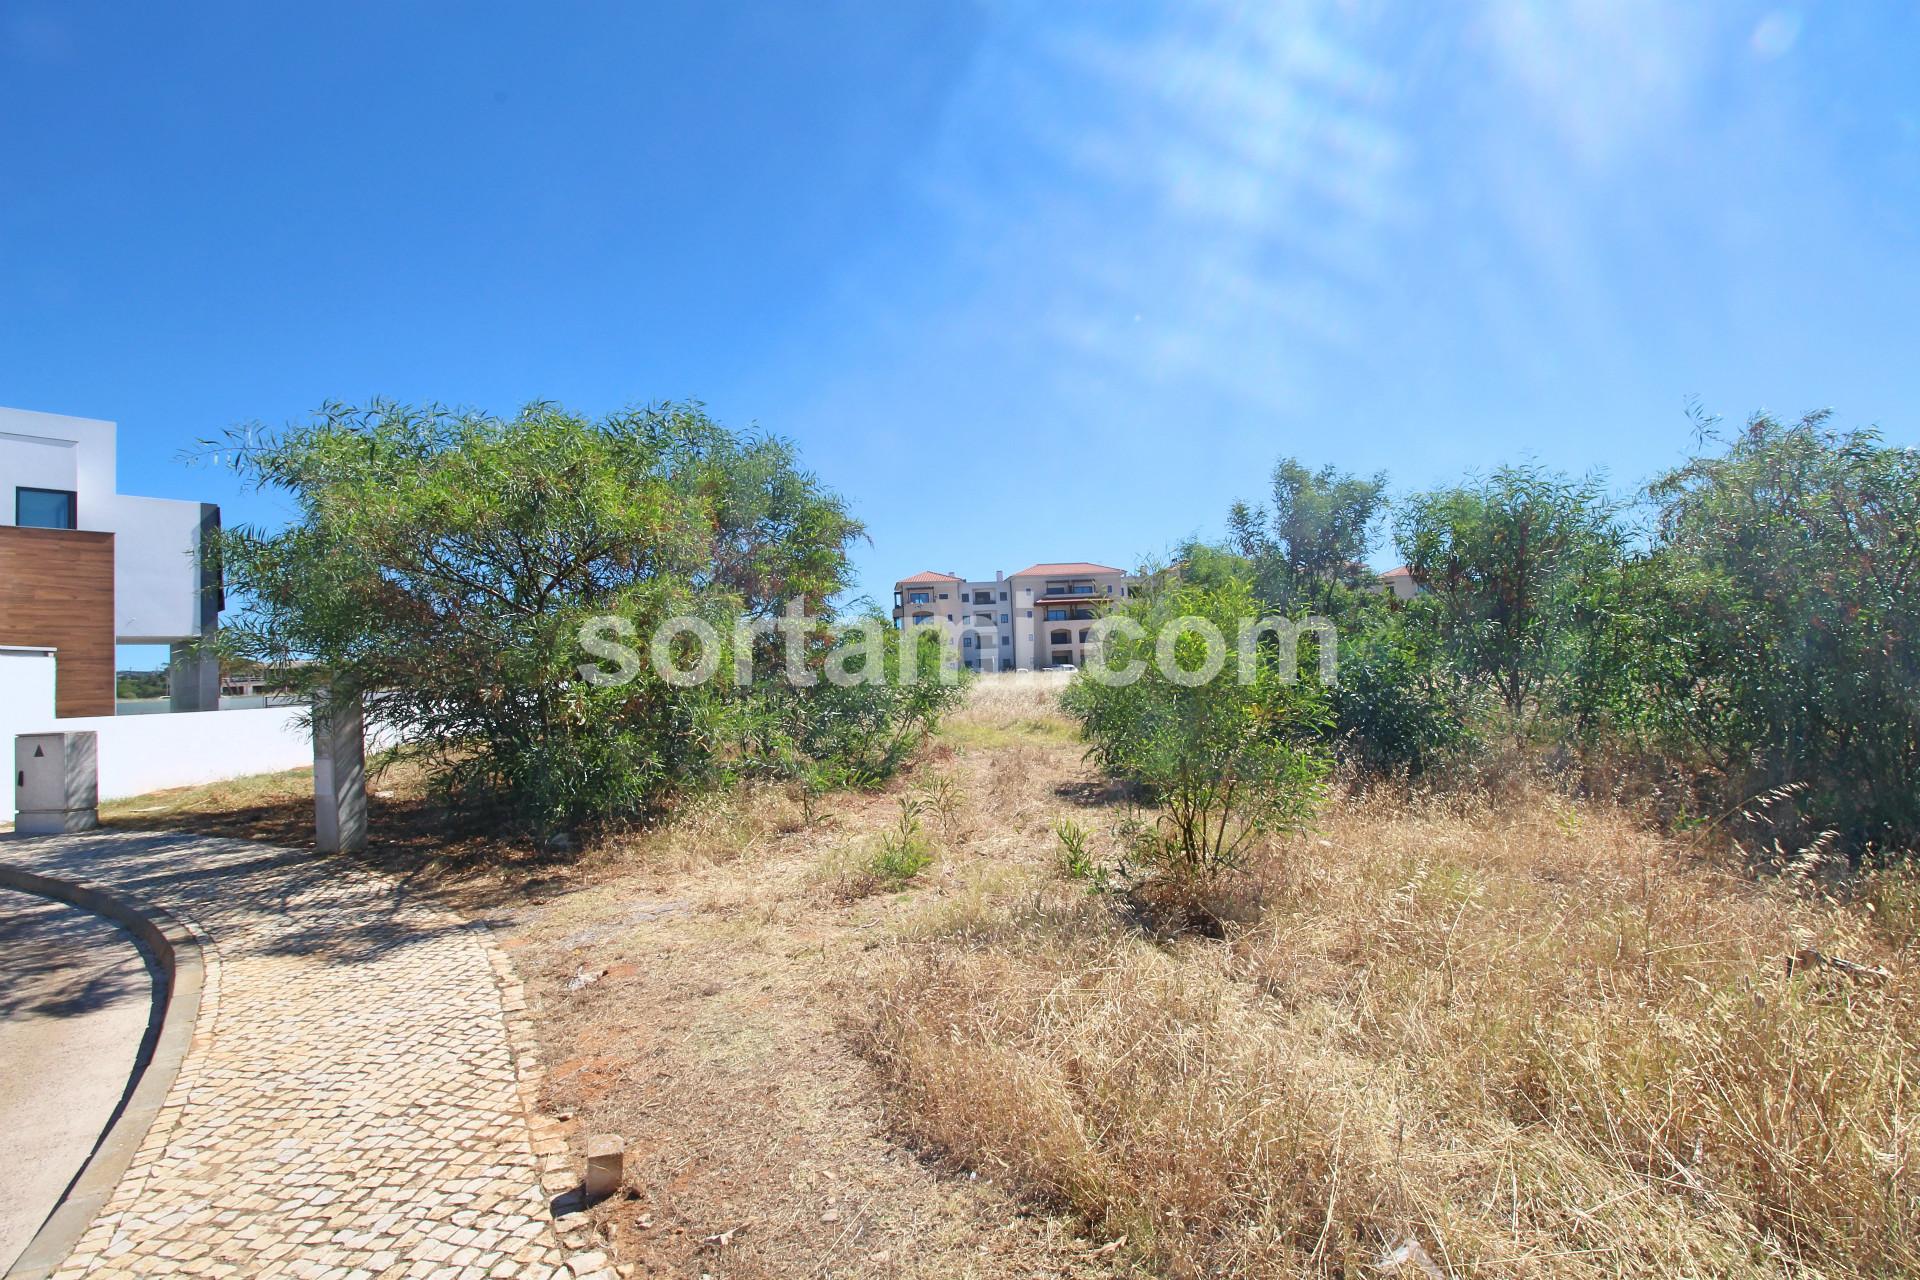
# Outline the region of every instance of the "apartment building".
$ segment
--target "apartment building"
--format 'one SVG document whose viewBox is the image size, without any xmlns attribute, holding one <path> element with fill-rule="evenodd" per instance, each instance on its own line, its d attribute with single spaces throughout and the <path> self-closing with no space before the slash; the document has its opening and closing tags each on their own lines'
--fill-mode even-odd
<svg viewBox="0 0 1920 1280">
<path fill-rule="evenodd" d="M 1029 670 L 1083 664 L 1091 625 L 1114 601 L 1127 598 L 1136 580 L 1123 569 L 1086 562 L 1038 563 L 1011 575 L 997 572 L 992 580 L 968 580 L 954 574 L 926 570 L 895 583 L 892 615 L 896 626 L 939 625 L 955 635 L 962 663 L 980 671 Z"/>
<path fill-rule="evenodd" d="M 111 422 L 0 408 L 0 651 L 53 654 L 55 714 L 65 717 L 115 714 L 115 643 L 168 643 L 177 655 L 169 686 L 173 710 L 217 710 L 219 693 L 218 661 L 193 653 L 192 643 L 214 631 L 223 602 L 218 574 L 205 562 L 199 549 L 219 526 L 219 507 L 210 503 L 120 495 L 116 482 L 116 425 Z"/>
</svg>

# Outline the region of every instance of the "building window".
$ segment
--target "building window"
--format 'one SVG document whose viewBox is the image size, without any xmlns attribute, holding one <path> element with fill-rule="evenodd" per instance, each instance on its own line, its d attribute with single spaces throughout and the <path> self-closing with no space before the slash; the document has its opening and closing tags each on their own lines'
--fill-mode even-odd
<svg viewBox="0 0 1920 1280">
<path fill-rule="evenodd" d="M 1066 644 L 1070 644 L 1072 639 L 1070 632 L 1066 630 L 1056 630 L 1050 633 L 1050 643 L 1058 645 Z"/>
<path fill-rule="evenodd" d="M 963 647 L 968 648 L 972 648 L 974 644 L 974 637 L 970 632 L 963 636 Z"/>
<path fill-rule="evenodd" d="M 908 598 L 908 602 L 914 604 L 926 604 L 931 602 L 929 593 L 925 592 L 912 592 Z"/>
<path fill-rule="evenodd" d="M 1008 634 L 1002 634 L 1000 638 L 1000 643 L 1003 647 L 1011 645 L 1011 636 Z"/>
<path fill-rule="evenodd" d="M 24 487 L 17 487 L 16 492 L 16 507 L 15 522 L 18 526 L 57 529 L 77 529 L 77 496 L 75 492 Z"/>
<path fill-rule="evenodd" d="M 1051 621 L 1069 620 L 1070 612 L 1067 608 L 1050 608 L 1046 610 L 1046 620 Z"/>
<path fill-rule="evenodd" d="M 1008 593 L 1004 590 L 999 591 L 999 602 L 1006 602 L 1008 598 Z"/>
<path fill-rule="evenodd" d="M 999 622 L 1004 625 L 1010 621 L 1010 615 L 1004 612 L 999 615 Z"/>
</svg>

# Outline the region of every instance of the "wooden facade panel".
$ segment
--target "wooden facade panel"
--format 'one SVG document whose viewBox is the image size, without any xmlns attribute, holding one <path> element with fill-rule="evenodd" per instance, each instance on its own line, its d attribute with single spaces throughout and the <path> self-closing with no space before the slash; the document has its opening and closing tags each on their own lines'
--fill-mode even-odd
<svg viewBox="0 0 1920 1280">
<path fill-rule="evenodd" d="M 0 526 L 0 644 L 53 646 L 56 650 L 56 714 L 62 717 L 114 714 L 115 690 L 114 537 L 113 533 Z"/>
</svg>

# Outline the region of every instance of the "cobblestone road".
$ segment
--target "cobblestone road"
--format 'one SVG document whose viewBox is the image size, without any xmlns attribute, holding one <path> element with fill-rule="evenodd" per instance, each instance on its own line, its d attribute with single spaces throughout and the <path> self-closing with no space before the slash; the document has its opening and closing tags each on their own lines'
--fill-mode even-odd
<svg viewBox="0 0 1920 1280">
<path fill-rule="evenodd" d="M 244 842 L 171 835 L 97 834 L 0 841 L 0 861 L 164 907 L 194 931 L 205 950 L 206 985 L 194 1038 L 158 1119 L 111 1197 L 55 1277 L 235 1276 L 370 1280 L 374 1277 L 613 1277 L 577 1216 L 554 1222 L 548 1200 L 568 1185 L 563 1139 L 532 1110 L 541 1081 L 519 983 L 485 931 L 338 859 Z"/>
</svg>

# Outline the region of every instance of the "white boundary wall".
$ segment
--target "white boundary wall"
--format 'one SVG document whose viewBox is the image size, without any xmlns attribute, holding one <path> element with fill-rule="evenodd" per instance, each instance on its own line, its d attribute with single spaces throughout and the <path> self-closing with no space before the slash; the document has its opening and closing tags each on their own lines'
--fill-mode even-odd
<svg viewBox="0 0 1920 1280">
<path fill-rule="evenodd" d="M 0 649 L 0 742 L 10 763 L 14 738 L 20 733 L 92 731 L 97 735 L 100 800 L 119 799 L 152 791 L 309 766 L 314 762 L 311 732 L 300 722 L 307 709 L 302 705 L 226 711 L 56 719 L 53 715 L 53 656 L 46 650 Z M 0 793 L 0 822 L 11 823 L 14 816 L 12 778 Z"/>
</svg>

